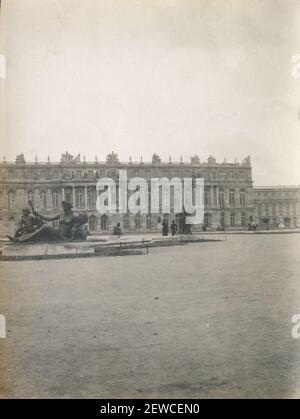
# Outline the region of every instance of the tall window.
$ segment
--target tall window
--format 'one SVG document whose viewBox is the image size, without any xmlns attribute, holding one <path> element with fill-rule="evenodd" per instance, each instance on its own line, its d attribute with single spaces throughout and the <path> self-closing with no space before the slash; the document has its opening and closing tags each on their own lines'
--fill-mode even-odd
<svg viewBox="0 0 300 419">
<path fill-rule="evenodd" d="M 140 229 L 141 227 L 141 218 L 140 214 L 137 214 L 135 217 L 135 227 L 136 229 Z"/>
<path fill-rule="evenodd" d="M 225 205 L 224 191 L 225 190 L 221 189 L 219 191 L 219 203 L 221 207 L 224 207 Z"/>
<path fill-rule="evenodd" d="M 83 189 L 81 188 L 76 188 L 76 196 L 75 194 L 76 200 L 76 208 L 80 209 L 84 208 L 84 196 Z"/>
<path fill-rule="evenodd" d="M 231 213 L 230 220 L 231 218 L 231 226 L 235 226 L 235 213 Z"/>
<path fill-rule="evenodd" d="M 101 216 L 101 230 L 108 230 L 108 224 L 109 226 L 108 220 L 108 216 L 105 214 Z"/>
<path fill-rule="evenodd" d="M 3 206 L 3 194 L 1 190 L 0 192 L 0 208 L 4 207 Z"/>
<path fill-rule="evenodd" d="M 15 191 L 9 191 L 8 194 L 8 210 L 13 210 L 15 209 L 16 201 L 16 195 Z"/>
<path fill-rule="evenodd" d="M 89 230 L 92 231 L 96 231 L 97 221 L 96 217 L 93 215 L 92 214 L 89 218 Z"/>
<path fill-rule="evenodd" d="M 235 206 L 235 193 L 234 189 L 230 189 L 229 196 L 229 200 L 230 206 Z"/>
<path fill-rule="evenodd" d="M 52 194 L 52 199 L 53 207 L 54 209 L 58 209 L 59 207 L 59 194 L 57 190 L 54 190 Z"/>
<path fill-rule="evenodd" d="M 244 226 L 246 225 L 246 215 L 243 211 L 243 213 L 241 213 L 241 225 Z"/>
<path fill-rule="evenodd" d="M 241 190 L 240 193 L 240 203 L 241 207 L 245 207 L 246 203 L 246 194 L 245 190 Z"/>
<path fill-rule="evenodd" d="M 88 208 L 90 209 L 94 209 L 96 206 L 96 192 L 94 190 L 90 189 L 88 191 Z"/>
<path fill-rule="evenodd" d="M 40 208 L 45 210 L 47 207 L 47 198 L 46 193 L 43 189 L 41 192 L 40 190 Z"/>
</svg>

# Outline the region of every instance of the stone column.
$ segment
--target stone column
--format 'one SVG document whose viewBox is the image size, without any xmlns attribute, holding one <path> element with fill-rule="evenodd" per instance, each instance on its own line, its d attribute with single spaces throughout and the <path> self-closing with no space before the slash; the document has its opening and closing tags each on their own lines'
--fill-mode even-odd
<svg viewBox="0 0 300 419">
<path fill-rule="evenodd" d="M 65 189 L 63 186 L 61 191 L 62 193 L 62 201 L 66 200 L 65 199 Z"/>
<path fill-rule="evenodd" d="M 219 196 L 219 188 L 217 185 L 216 190 L 216 206 L 219 207 L 220 207 Z"/>
<path fill-rule="evenodd" d="M 214 205 L 214 192 L 213 194 L 214 190 L 213 192 L 213 187 L 211 184 L 210 188 L 211 200 L 211 207 L 215 206 Z"/>
</svg>

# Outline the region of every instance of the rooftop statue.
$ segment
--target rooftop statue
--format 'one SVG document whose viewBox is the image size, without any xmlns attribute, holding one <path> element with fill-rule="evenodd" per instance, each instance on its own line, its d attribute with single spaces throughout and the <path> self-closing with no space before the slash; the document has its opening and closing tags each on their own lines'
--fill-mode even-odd
<svg viewBox="0 0 300 419">
<path fill-rule="evenodd" d="M 64 163 L 70 162 L 74 162 L 74 158 L 73 155 L 69 154 L 67 150 L 65 154 L 64 152 L 61 157 L 61 162 Z M 78 157 L 77 155 L 76 159 Z"/>
<path fill-rule="evenodd" d="M 109 163 L 119 163 L 118 154 L 115 152 L 113 151 L 107 155 L 106 162 Z"/>
<path fill-rule="evenodd" d="M 31 213 L 29 208 L 23 209 L 21 218 L 19 222 L 19 227 L 14 236 L 15 237 L 7 236 L 11 241 L 16 243 L 35 242 L 65 241 L 80 240 L 85 240 L 87 236 L 88 232 L 87 224 L 88 218 L 86 214 L 80 214 L 77 216 L 73 215 L 72 204 L 66 201 L 62 201 L 62 213 L 52 216 L 46 216 L 39 213 L 35 210 L 31 201 L 29 201 L 32 213 Z M 58 229 L 44 222 L 58 221 Z"/>
<path fill-rule="evenodd" d="M 199 164 L 200 162 L 199 156 L 196 154 L 192 156 L 191 159 L 191 163 L 194 164 Z"/>
<path fill-rule="evenodd" d="M 25 164 L 25 158 L 23 153 L 22 153 L 16 156 L 16 164 Z"/>
<path fill-rule="evenodd" d="M 152 158 L 152 162 L 153 164 L 158 163 L 158 164 L 161 163 L 161 159 L 158 154 L 154 153 Z"/>
</svg>

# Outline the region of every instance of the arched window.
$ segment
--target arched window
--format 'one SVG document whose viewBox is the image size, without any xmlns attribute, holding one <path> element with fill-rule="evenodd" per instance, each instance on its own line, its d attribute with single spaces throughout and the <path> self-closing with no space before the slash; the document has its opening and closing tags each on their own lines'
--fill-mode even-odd
<svg viewBox="0 0 300 419">
<path fill-rule="evenodd" d="M 246 194 L 245 190 L 242 189 L 240 192 L 240 205 L 241 207 L 245 207 L 246 203 Z"/>
<path fill-rule="evenodd" d="M 241 213 L 241 225 L 244 226 L 246 225 L 246 215 L 243 211 L 243 213 Z"/>
<path fill-rule="evenodd" d="M 59 194 L 57 190 L 54 190 L 52 194 L 52 201 L 53 207 L 54 209 L 58 209 L 59 207 Z"/>
<path fill-rule="evenodd" d="M 125 215 L 123 221 L 124 229 L 129 229 L 129 219 L 128 215 Z"/>
<path fill-rule="evenodd" d="M 224 191 L 223 189 L 219 189 L 219 203 L 221 207 L 224 207 L 225 205 Z"/>
<path fill-rule="evenodd" d="M 76 208 L 80 209 L 84 208 L 84 193 L 83 188 L 76 188 L 75 197 L 75 204 Z"/>
<path fill-rule="evenodd" d="M 89 230 L 92 231 L 96 231 L 97 229 L 97 218 L 93 215 L 92 214 L 89 218 Z"/>
<path fill-rule="evenodd" d="M 15 191 L 11 190 L 7 192 L 9 193 L 7 195 L 8 203 L 8 210 L 15 210 L 16 202 L 16 195 Z"/>
<path fill-rule="evenodd" d="M 231 222 L 231 226 L 235 226 L 235 213 L 231 213 L 230 218 Z"/>
<path fill-rule="evenodd" d="M 108 216 L 105 214 L 101 216 L 101 230 L 108 230 L 109 224 Z"/>
<path fill-rule="evenodd" d="M 229 202 L 230 206 L 235 206 L 235 193 L 234 189 L 230 189 L 229 196 Z"/>
<path fill-rule="evenodd" d="M 88 208 L 91 209 L 95 209 L 96 205 L 96 191 L 93 189 L 88 189 L 88 193 L 87 197 L 88 201 Z"/>
<path fill-rule="evenodd" d="M 141 218 L 140 214 L 137 214 L 135 217 L 135 227 L 136 229 L 140 229 L 141 227 Z"/>
<path fill-rule="evenodd" d="M 46 209 L 47 207 L 47 198 L 46 193 L 43 189 L 41 192 L 40 190 L 40 208 L 42 209 Z"/>
</svg>

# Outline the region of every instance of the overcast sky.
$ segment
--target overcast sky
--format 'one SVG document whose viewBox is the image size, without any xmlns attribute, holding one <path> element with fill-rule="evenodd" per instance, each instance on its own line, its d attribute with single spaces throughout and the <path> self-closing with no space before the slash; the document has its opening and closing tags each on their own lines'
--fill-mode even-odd
<svg viewBox="0 0 300 419">
<path fill-rule="evenodd" d="M 75 155 L 80 153 L 93 162 L 96 153 L 99 160 L 104 160 L 108 152 L 116 150 L 121 160 L 128 161 L 130 154 L 133 160 L 150 160 L 155 151 L 165 160 L 179 160 L 181 155 L 187 161 L 195 152 L 203 162 L 211 154 L 221 161 L 241 160 L 251 154 L 255 185 L 300 184 L 300 80 L 292 77 L 292 57 L 300 51 L 300 2 L 295 0 L 91 0 L 2 0 L 0 33 L 1 37 L 1 53 L 7 57 L 6 80 L 1 80 L 1 159 L 14 160 L 16 154 L 24 152 L 27 161 L 33 161 L 36 154 L 44 162 L 49 154 L 52 161 L 58 161 L 62 152 L 67 150 Z"/>
</svg>

